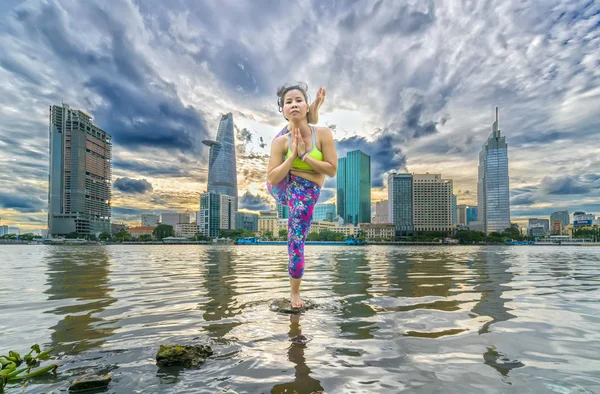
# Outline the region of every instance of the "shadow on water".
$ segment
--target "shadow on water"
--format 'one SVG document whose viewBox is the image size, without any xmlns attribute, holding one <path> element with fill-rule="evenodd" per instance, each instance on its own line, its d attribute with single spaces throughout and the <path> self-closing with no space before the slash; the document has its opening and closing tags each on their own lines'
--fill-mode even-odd
<svg viewBox="0 0 600 394">
<path fill-rule="evenodd" d="M 65 300 L 62 305 L 46 312 L 55 314 L 64 317 L 52 328 L 51 341 L 56 353 L 64 352 L 68 354 L 77 354 L 102 345 L 106 339 L 116 330 L 115 322 L 93 316 L 117 301 L 109 295 L 113 289 L 109 287 L 110 260 L 106 251 L 103 247 L 54 247 L 48 249 L 47 262 L 47 283 L 48 287 L 45 292 L 48 296 L 49 301 Z"/>
<path fill-rule="evenodd" d="M 367 290 L 372 286 L 369 279 L 369 261 L 365 251 L 361 250 L 354 253 L 337 253 L 333 255 L 334 267 L 332 291 L 342 299 L 342 308 L 340 316 L 340 322 L 341 336 L 351 339 L 373 339 L 373 332 L 378 329 L 365 319 L 374 316 L 376 313 L 371 306 L 363 302 L 373 297 Z"/>
<path fill-rule="evenodd" d="M 275 394 L 284 393 L 307 393 L 322 392 L 323 388 L 320 383 L 320 381 L 315 379 L 310 376 L 311 370 L 306 364 L 305 352 L 309 339 L 302 334 L 300 320 L 301 314 L 292 314 L 290 317 L 290 326 L 288 334 L 291 343 L 288 349 L 288 359 L 295 364 L 295 381 L 276 385 L 272 388 L 271 393 Z"/>
<path fill-rule="evenodd" d="M 200 262 L 204 268 L 204 273 L 205 280 L 204 287 L 209 300 L 204 304 L 199 305 L 198 308 L 204 310 L 203 318 L 206 323 L 203 327 L 210 337 L 216 340 L 220 340 L 233 329 L 241 324 L 239 321 L 229 321 L 227 320 L 241 313 L 241 309 L 232 303 L 234 299 L 238 294 L 234 282 L 236 275 L 236 260 L 232 254 L 231 249 L 219 249 L 207 249 L 206 262 Z"/>
</svg>

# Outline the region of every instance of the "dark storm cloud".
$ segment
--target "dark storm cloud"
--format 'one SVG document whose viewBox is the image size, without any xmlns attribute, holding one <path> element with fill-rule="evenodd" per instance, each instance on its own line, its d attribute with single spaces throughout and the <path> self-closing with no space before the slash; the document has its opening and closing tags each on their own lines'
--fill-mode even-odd
<svg viewBox="0 0 600 394">
<path fill-rule="evenodd" d="M 389 171 L 400 171 L 406 169 L 406 158 L 399 148 L 398 137 L 389 132 L 380 132 L 375 135 L 375 140 L 369 141 L 363 137 L 356 136 L 336 141 L 336 146 L 338 153 L 338 157 L 345 157 L 347 152 L 360 149 L 371 157 L 371 183 L 373 187 L 383 187 L 383 174 Z"/>
<path fill-rule="evenodd" d="M 144 194 L 153 190 L 151 183 L 144 179 L 140 179 L 138 180 L 125 177 L 119 178 L 113 183 L 114 188 L 124 193 L 131 194 Z"/>
<path fill-rule="evenodd" d="M 583 194 L 588 193 L 591 189 L 590 184 L 583 183 L 575 177 L 569 176 L 564 176 L 554 177 L 547 176 L 542 179 L 539 189 L 540 192 L 547 195 Z"/>
<path fill-rule="evenodd" d="M 13 193 L 4 191 L 0 193 L 0 207 L 8 209 L 13 209 L 20 212 L 25 213 L 39 212 L 40 211 L 48 206 L 47 202 L 43 200 L 39 197 L 33 194 L 24 194 L 20 192 Z"/>
<path fill-rule="evenodd" d="M 523 205 L 534 204 L 535 202 L 534 195 L 535 197 L 534 193 L 524 193 L 522 194 L 516 195 L 510 198 L 510 204 L 513 205 Z"/>
<path fill-rule="evenodd" d="M 260 93 L 264 94 L 274 89 L 268 89 L 268 87 L 273 87 L 264 73 L 264 67 L 260 67 L 265 61 L 258 56 L 257 52 L 249 48 L 240 41 L 229 41 L 221 45 L 215 55 L 210 62 L 211 70 L 230 91 L 236 91 L 240 90 L 246 93 L 255 94 Z"/>
<path fill-rule="evenodd" d="M 413 137 L 418 138 L 426 136 L 437 132 L 437 122 L 429 121 L 421 123 L 421 118 L 424 108 L 424 103 L 419 102 L 413 104 L 405 114 L 405 119 L 404 126 L 409 130 L 413 131 Z"/>
<path fill-rule="evenodd" d="M 150 176 L 173 176 L 177 177 L 192 176 L 192 174 L 189 168 L 183 167 L 175 164 L 165 163 L 159 160 L 152 162 L 144 162 L 132 160 L 116 160 L 112 162 L 114 168 L 133 172 L 133 173 Z M 203 168 L 193 168 L 194 172 L 207 172 L 207 169 Z"/>
<path fill-rule="evenodd" d="M 95 5 L 90 5 L 89 12 L 95 16 L 85 23 L 92 23 L 96 28 L 104 33 L 106 41 L 103 48 L 94 50 L 85 48 L 75 43 L 72 38 L 79 33 L 72 31 L 68 21 L 69 15 L 58 3 L 51 2 L 41 5 L 39 10 L 23 12 L 19 15 L 20 22 L 27 25 L 30 30 L 29 34 L 38 38 L 40 46 L 45 47 L 56 56 L 53 60 L 62 63 L 62 77 L 70 80 L 73 75 L 84 75 L 83 86 L 102 98 L 102 105 L 87 110 L 95 115 L 95 122 L 103 129 L 113 136 L 113 143 L 123 147 L 156 146 L 165 149 L 176 149 L 188 152 L 194 148 L 194 142 L 207 134 L 204 119 L 198 111 L 183 104 L 179 98 L 176 87 L 162 79 L 155 71 L 125 31 L 126 21 L 117 15 L 111 15 Z"/>
<path fill-rule="evenodd" d="M 254 195 L 247 191 L 239 200 L 239 209 L 245 209 L 258 211 L 263 210 L 269 210 L 272 201 L 262 197 Z"/>
</svg>

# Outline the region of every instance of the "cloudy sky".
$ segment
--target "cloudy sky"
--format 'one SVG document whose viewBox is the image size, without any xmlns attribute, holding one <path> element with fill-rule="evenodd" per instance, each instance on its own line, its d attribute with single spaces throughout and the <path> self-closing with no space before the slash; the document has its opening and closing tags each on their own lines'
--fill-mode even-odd
<svg viewBox="0 0 600 394">
<path fill-rule="evenodd" d="M 516 0 L 358 1 L 187 1 L 133 0 L 89 1 L 66 0 L 29 1 L 3 0 L 0 5 L 0 222 L 27 231 L 46 227 L 48 160 L 48 106 L 64 102 L 93 115 L 95 123 L 113 136 L 113 222 L 124 221 L 135 224 L 141 213 L 171 210 L 198 210 L 199 194 L 206 189 L 207 148 L 200 141 L 215 137 L 220 113 L 232 112 L 236 127 L 240 208 L 259 210 L 271 204 L 264 183 L 271 137 L 286 123 L 276 109 L 276 88 L 285 82 L 306 81 L 313 96 L 320 85 L 327 89 L 327 98 L 321 112 L 320 124 L 332 128 L 339 156 L 358 147 L 372 156 L 373 201 L 387 198 L 386 174 L 391 171 L 440 173 L 453 180 L 459 203 L 475 204 L 478 152 L 491 131 L 495 106 L 500 106 L 500 127 L 509 144 L 511 207 L 513 222 L 547 214 L 557 209 L 580 210 L 600 214 L 600 3 L 594 1 Z M 335 178 L 327 181 L 320 202 L 334 201 Z"/>
</svg>

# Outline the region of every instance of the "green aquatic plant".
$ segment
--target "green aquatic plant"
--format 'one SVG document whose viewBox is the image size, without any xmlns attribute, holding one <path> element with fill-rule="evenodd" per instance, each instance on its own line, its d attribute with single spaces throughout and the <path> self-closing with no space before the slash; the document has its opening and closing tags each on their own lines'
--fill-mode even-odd
<svg viewBox="0 0 600 394">
<path fill-rule="evenodd" d="M 41 361 L 45 361 L 51 359 L 50 353 L 53 349 L 42 352 L 38 344 L 34 344 L 28 353 L 21 357 L 20 353 L 11 350 L 7 355 L 0 356 L 0 393 L 4 393 L 4 387 L 7 382 L 27 379 L 51 372 L 56 374 L 57 364 L 48 365 L 33 371 L 32 369 L 40 366 Z M 24 362 L 26 366 L 19 368 Z"/>
</svg>

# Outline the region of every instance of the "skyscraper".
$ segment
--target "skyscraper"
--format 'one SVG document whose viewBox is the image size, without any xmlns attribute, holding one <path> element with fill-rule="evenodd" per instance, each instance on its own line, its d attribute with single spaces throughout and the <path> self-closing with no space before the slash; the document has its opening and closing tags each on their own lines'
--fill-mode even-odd
<svg viewBox="0 0 600 394">
<path fill-rule="evenodd" d="M 406 236 L 414 234 L 413 217 L 413 181 L 412 174 L 405 173 L 401 174 L 393 173 L 388 174 L 388 201 L 389 207 L 388 212 L 390 222 L 394 224 L 396 236 Z"/>
<path fill-rule="evenodd" d="M 278 218 L 283 219 L 287 219 L 289 216 L 289 207 L 286 205 L 285 205 L 278 202 L 276 204 L 276 209 Z"/>
<path fill-rule="evenodd" d="M 565 211 L 558 211 L 551 213 L 550 218 L 550 224 L 554 224 L 555 220 L 559 220 L 561 223 L 563 228 L 570 224 L 570 219 L 569 214 L 567 210 L 563 210 Z"/>
<path fill-rule="evenodd" d="M 236 216 L 237 210 L 235 210 L 236 200 L 234 197 L 222 194 L 218 194 L 213 192 L 207 192 L 200 195 L 200 210 L 197 214 L 196 224 L 198 225 L 198 231 L 209 237 L 218 237 L 221 230 L 231 230 L 235 228 Z"/>
<path fill-rule="evenodd" d="M 67 104 L 62 106 L 54 105 L 50 107 L 49 122 L 50 156 L 49 169 L 48 218 L 49 234 L 63 236 L 73 232 L 83 235 L 87 235 L 111 231 L 110 221 L 111 215 L 111 153 L 112 149 L 111 136 L 93 123 L 91 116 L 79 110 L 71 109 Z"/>
<path fill-rule="evenodd" d="M 478 224 L 486 234 L 493 232 L 501 232 L 510 227 L 509 183 L 508 164 L 508 147 L 506 141 L 506 137 L 502 136 L 499 128 L 498 111 L 498 107 L 496 107 L 496 118 L 492 128 L 492 132 L 484 144 L 479 156 L 478 179 L 477 195 L 478 199 Z"/>
<path fill-rule="evenodd" d="M 313 221 L 322 221 L 333 222 L 336 215 L 336 208 L 335 204 L 326 204 L 316 204 L 314 209 L 313 216 Z"/>
<path fill-rule="evenodd" d="M 439 231 L 450 232 L 453 227 L 452 219 L 453 219 L 452 211 L 453 181 L 450 179 L 442 179 L 440 174 L 425 174 L 413 174 L 413 222 L 415 231 Z"/>
<path fill-rule="evenodd" d="M 347 153 L 346 158 L 338 158 L 337 185 L 337 205 L 338 215 L 344 219 L 345 223 L 357 225 L 360 223 L 371 223 L 371 173 L 370 156 L 360 150 L 356 150 Z"/>
<path fill-rule="evenodd" d="M 233 115 L 229 113 L 221 116 L 216 140 L 204 140 L 203 143 L 209 147 L 208 191 L 210 193 L 222 194 L 235 197 L 235 209 L 237 212 L 238 206 L 238 200 L 237 177 L 236 164 L 235 143 L 233 123 Z"/>
<path fill-rule="evenodd" d="M 452 224 L 455 225 L 457 224 L 457 197 L 456 195 L 452 195 Z"/>
</svg>

